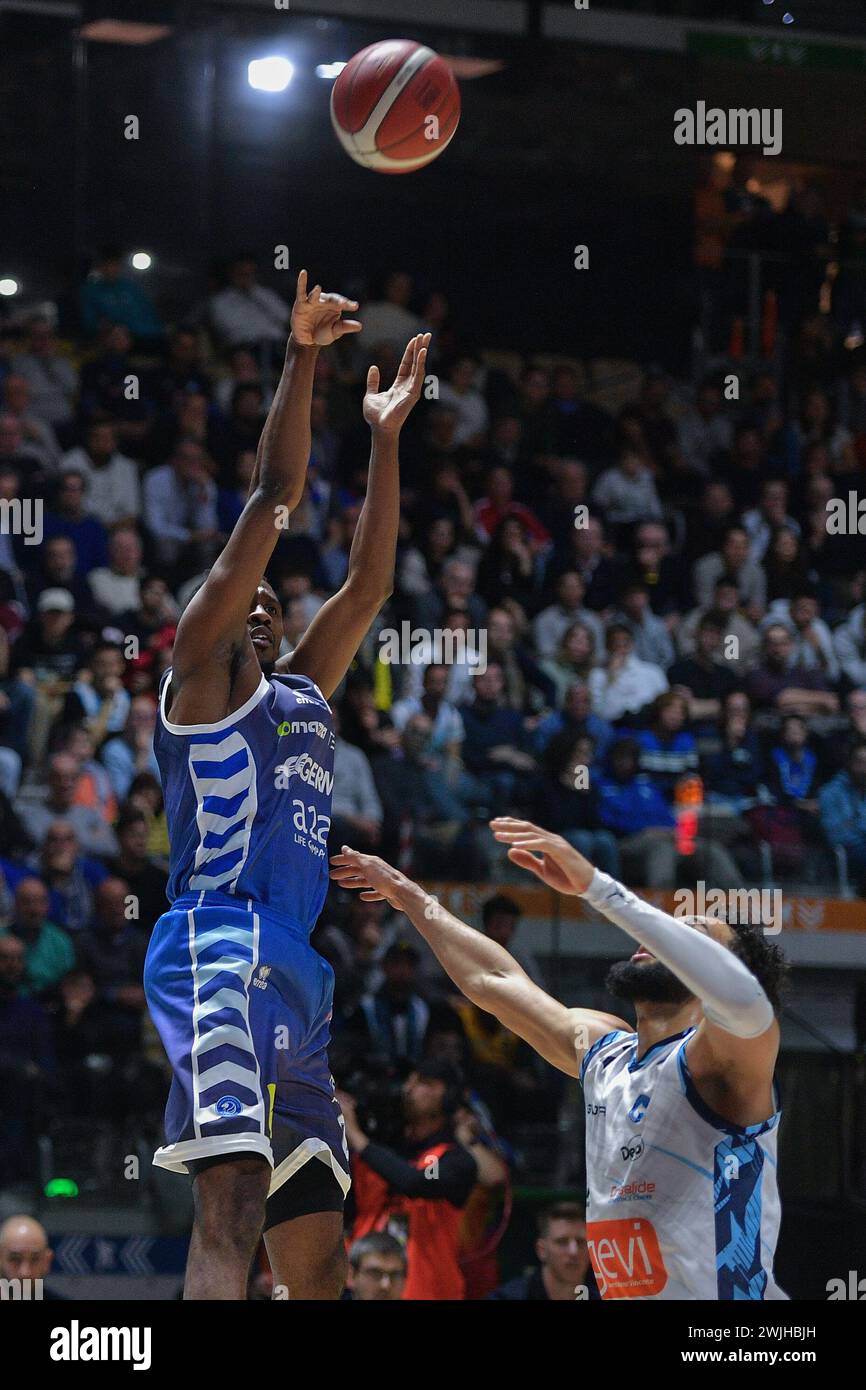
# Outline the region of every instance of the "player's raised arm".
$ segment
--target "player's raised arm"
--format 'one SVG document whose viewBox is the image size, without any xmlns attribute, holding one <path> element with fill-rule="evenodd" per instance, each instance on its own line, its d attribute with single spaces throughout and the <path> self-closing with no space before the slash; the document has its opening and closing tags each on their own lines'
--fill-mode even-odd
<svg viewBox="0 0 866 1390">
<path fill-rule="evenodd" d="M 734 937 L 733 929 L 721 921 L 674 917 L 633 894 L 620 883 L 598 870 L 564 839 L 529 822 L 503 817 L 490 822 L 496 839 L 509 846 L 508 857 L 563 894 L 580 896 L 642 945 L 657 960 L 664 964 L 702 1002 L 704 1018 L 688 1052 L 695 1071 L 695 1059 L 705 1062 L 708 1069 L 734 1068 L 745 1087 L 771 1074 L 778 1047 L 779 1032 L 773 1007 L 759 979 L 729 947 Z"/>
<path fill-rule="evenodd" d="M 400 486 L 398 449 L 400 430 L 421 395 L 430 333 L 415 336 L 408 344 L 392 387 L 380 391 L 379 370 L 373 365 L 369 371 L 363 412 L 373 434 L 367 492 L 351 548 L 347 578 L 341 589 L 326 602 L 315 617 L 292 655 L 278 663 L 278 669 L 306 675 L 313 680 L 328 699 L 345 675 L 375 617 L 392 591 L 400 512 Z"/>
<path fill-rule="evenodd" d="M 417 884 L 376 856 L 363 854 L 344 846 L 341 854 L 332 857 L 331 877 L 343 887 L 359 890 L 365 900 L 385 900 L 406 915 L 433 950 L 446 973 L 469 1000 L 496 1017 L 508 1029 L 518 1035 L 551 1064 L 567 1074 L 578 1076 L 583 1053 L 597 1040 L 613 1030 L 632 1031 L 621 1019 L 592 1010 L 568 1009 L 537 986 L 504 948 L 451 914 Z"/>
<path fill-rule="evenodd" d="M 260 677 L 247 628 L 251 599 L 270 559 L 285 520 L 298 503 L 303 492 L 311 445 L 310 411 L 316 359 L 320 348 L 362 327 L 357 321 L 342 319 L 343 312 L 357 309 L 357 303 L 334 294 L 323 294 L 319 285 L 307 293 L 307 271 L 300 271 L 284 368 L 261 437 L 248 501 L 226 545 L 203 584 L 181 617 L 174 649 L 172 687 L 174 718 L 183 722 L 190 717 L 185 707 L 188 702 L 198 721 L 222 717 L 228 688 L 224 681 L 211 681 L 248 647 L 251 689 L 239 691 L 242 699 L 251 694 Z M 192 677 L 194 686 L 181 693 Z"/>
</svg>

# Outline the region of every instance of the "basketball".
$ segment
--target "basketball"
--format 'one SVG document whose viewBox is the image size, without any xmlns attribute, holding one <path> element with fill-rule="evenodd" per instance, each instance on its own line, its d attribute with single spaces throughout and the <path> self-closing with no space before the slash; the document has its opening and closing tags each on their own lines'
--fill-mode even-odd
<svg viewBox="0 0 866 1390">
<path fill-rule="evenodd" d="M 331 96 L 332 125 L 344 149 L 358 164 L 381 173 L 405 174 L 426 166 L 445 150 L 456 130 L 460 113 L 459 88 L 449 65 L 430 48 L 411 40 L 399 39 L 378 42 L 358 52 L 348 63 L 335 82 Z"/>
</svg>

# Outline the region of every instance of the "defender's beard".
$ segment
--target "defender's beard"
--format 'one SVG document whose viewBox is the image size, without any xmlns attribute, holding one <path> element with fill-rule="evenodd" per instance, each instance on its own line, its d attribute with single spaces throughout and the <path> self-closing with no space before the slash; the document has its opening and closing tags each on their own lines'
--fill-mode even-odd
<svg viewBox="0 0 866 1390">
<path fill-rule="evenodd" d="M 694 996 L 668 967 L 658 961 L 639 963 L 628 960 L 615 963 L 609 970 L 605 983 L 607 990 L 614 996 L 634 1003 L 683 1004 Z"/>
</svg>

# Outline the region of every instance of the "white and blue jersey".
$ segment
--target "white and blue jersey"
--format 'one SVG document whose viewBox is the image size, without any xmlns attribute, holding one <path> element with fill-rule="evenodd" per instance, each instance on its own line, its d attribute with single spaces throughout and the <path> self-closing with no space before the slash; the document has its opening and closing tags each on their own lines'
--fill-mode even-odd
<svg viewBox="0 0 866 1390">
<path fill-rule="evenodd" d="M 699 1096 L 689 1070 L 685 1046 L 696 1031 L 692 1028 L 652 1046 L 638 1061 L 636 1033 L 609 1032 L 589 1049 L 580 1068 L 586 1104 L 587 1240 L 601 1297 L 685 1300 L 767 1300 L 787 1298 L 774 1280 L 773 1263 L 780 1222 L 776 1146 L 779 1111 L 760 1124 L 737 1126 L 716 1115 Z"/>
<path fill-rule="evenodd" d="M 344 1131 L 327 1059 L 333 988 L 333 969 L 308 943 L 328 887 L 327 836 L 329 831 L 335 742 L 329 705 L 311 679 L 298 675 L 263 676 L 255 693 L 236 712 L 212 724 L 176 725 L 165 712 L 171 671 L 163 677 L 154 746 L 161 773 L 171 849 L 168 896 L 172 906 L 155 925 L 145 965 L 145 988 L 149 1008 L 172 1065 L 173 1079 L 166 1111 L 166 1144 L 156 1152 L 154 1163 L 176 1171 L 187 1171 L 187 1161 L 231 1152 L 258 1151 L 273 1165 L 272 1193 L 312 1156 L 329 1164 L 345 1193 L 349 1183 Z"/>
</svg>

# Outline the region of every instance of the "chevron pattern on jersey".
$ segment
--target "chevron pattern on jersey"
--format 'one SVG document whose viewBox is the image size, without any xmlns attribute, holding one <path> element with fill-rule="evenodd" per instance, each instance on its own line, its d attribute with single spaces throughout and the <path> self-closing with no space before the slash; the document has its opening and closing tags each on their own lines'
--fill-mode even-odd
<svg viewBox="0 0 866 1390">
<path fill-rule="evenodd" d="M 196 822 L 200 837 L 189 885 L 192 891 L 215 890 L 231 892 L 235 886 L 249 851 L 253 821 L 257 810 L 256 769 L 251 747 L 236 729 L 227 729 L 220 734 L 209 733 L 193 736 L 188 751 L 189 771 L 196 797 Z"/>
<path fill-rule="evenodd" d="M 718 1144 L 715 1152 L 714 1175 L 714 1200 L 718 1294 L 719 1300 L 762 1300 L 767 1286 L 767 1274 L 762 1265 L 761 1234 L 762 1215 L 761 1184 L 765 1157 L 763 1149 L 756 1141 L 729 1137 Z"/>
<path fill-rule="evenodd" d="M 200 1138 L 216 1133 L 264 1133 L 266 1114 L 259 1069 L 249 1025 L 249 984 L 258 960 L 258 916 L 250 911 L 248 924 L 198 927 L 195 909 L 189 912 L 189 943 L 196 989 L 193 1011 L 193 1041 L 191 1054 L 195 1132 Z M 205 921 L 213 924 L 213 911 L 206 912 Z"/>
</svg>

